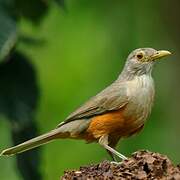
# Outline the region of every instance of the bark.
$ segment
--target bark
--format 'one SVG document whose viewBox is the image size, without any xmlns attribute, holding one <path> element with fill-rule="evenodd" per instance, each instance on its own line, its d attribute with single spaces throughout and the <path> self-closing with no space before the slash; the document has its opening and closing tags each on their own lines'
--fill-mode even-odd
<svg viewBox="0 0 180 180">
<path fill-rule="evenodd" d="M 139 180 L 153 179 L 170 180 L 180 180 L 180 167 L 179 165 L 175 166 L 167 156 L 159 154 L 159 153 L 150 152 L 145 150 L 141 150 L 132 154 L 132 156 L 126 160 L 125 160 L 118 164 L 111 163 L 110 161 L 104 161 L 98 164 L 94 164 L 86 166 L 80 167 L 79 170 L 71 170 L 65 171 L 63 176 L 59 179 L 64 180 L 105 180 L 118 180 L 116 179 L 123 180 L 132 180 L 130 179 Z"/>
</svg>

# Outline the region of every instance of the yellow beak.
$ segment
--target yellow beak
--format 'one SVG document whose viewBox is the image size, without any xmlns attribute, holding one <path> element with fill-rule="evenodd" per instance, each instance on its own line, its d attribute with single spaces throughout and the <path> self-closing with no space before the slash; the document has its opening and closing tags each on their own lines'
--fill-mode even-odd
<svg viewBox="0 0 180 180">
<path fill-rule="evenodd" d="M 156 60 L 161 58 L 172 54 L 171 52 L 164 50 L 158 50 L 160 51 L 156 51 L 158 52 L 152 56 L 151 55 L 152 60 Z"/>
</svg>

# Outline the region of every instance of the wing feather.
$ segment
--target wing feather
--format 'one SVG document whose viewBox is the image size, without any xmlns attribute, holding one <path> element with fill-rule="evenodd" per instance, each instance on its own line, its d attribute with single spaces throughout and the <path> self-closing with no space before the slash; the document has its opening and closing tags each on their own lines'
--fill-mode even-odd
<svg viewBox="0 0 180 180">
<path fill-rule="evenodd" d="M 92 116 L 102 114 L 108 111 L 118 110 L 119 109 L 125 106 L 128 102 L 128 100 L 126 86 L 123 82 L 122 84 L 117 83 L 113 83 L 112 85 L 108 87 L 104 90 L 99 93 L 95 96 L 91 98 L 84 104 L 79 108 L 67 117 L 65 121 L 59 124 L 58 127 L 68 122 L 73 121 L 79 119 L 84 119 L 92 117 Z"/>
</svg>

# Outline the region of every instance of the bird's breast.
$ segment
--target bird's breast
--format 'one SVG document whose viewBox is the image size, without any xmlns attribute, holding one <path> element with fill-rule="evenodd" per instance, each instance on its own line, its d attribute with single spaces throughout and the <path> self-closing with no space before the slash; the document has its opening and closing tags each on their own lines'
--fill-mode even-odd
<svg viewBox="0 0 180 180">
<path fill-rule="evenodd" d="M 152 77 L 149 75 L 142 75 L 136 77 L 132 80 L 127 82 L 127 95 L 129 98 L 129 102 L 124 113 L 124 116 L 128 118 L 126 119 L 134 119 L 134 123 L 137 125 L 141 126 L 145 121 L 146 120 L 148 115 L 150 114 L 153 103 L 154 97 L 154 83 Z"/>
</svg>

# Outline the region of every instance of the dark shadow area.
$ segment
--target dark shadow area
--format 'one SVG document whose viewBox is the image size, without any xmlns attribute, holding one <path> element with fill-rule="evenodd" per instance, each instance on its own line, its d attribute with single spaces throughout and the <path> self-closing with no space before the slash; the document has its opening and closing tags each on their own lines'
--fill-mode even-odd
<svg viewBox="0 0 180 180">
<path fill-rule="evenodd" d="M 29 63 L 29 59 L 20 53 L 16 51 L 12 53 L 7 61 L 0 64 L 0 82 L 1 86 L 0 91 L 0 113 L 6 117 L 9 122 L 9 130 L 11 134 L 13 143 L 15 145 L 20 143 L 37 135 L 38 131 L 37 126 L 35 120 L 35 115 L 38 101 L 39 97 L 39 87 L 38 89 L 36 74 L 33 66 Z M 40 163 L 40 152 L 39 154 L 40 149 L 35 149 L 37 150 L 30 151 L 21 155 L 17 155 L 17 164 L 18 168 L 24 179 L 28 180 L 29 179 L 40 180 L 41 178 L 39 169 Z"/>
</svg>

